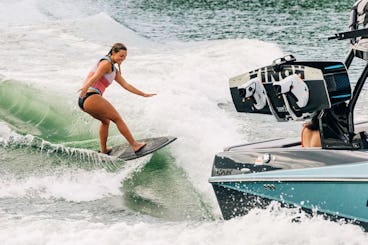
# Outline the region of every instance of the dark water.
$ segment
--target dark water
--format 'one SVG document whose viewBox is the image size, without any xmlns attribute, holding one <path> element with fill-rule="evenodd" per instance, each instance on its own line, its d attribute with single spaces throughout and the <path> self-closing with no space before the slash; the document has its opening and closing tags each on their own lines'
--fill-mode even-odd
<svg viewBox="0 0 368 245">
<path fill-rule="evenodd" d="M 91 13 L 105 11 L 119 22 L 145 37 L 159 42 L 173 40 L 188 42 L 193 41 L 233 39 L 242 39 L 246 38 L 274 42 L 281 46 L 287 52 L 297 53 L 301 58 L 340 59 L 344 58 L 348 48 L 347 42 L 327 41 L 327 38 L 337 32 L 348 30 L 350 11 L 354 1 L 345 1 L 308 0 L 301 1 L 291 0 L 282 0 L 278 1 L 272 0 L 258 0 L 254 1 L 246 0 L 138 0 L 128 0 L 126 1 L 97 1 L 84 11 Z"/>
<path fill-rule="evenodd" d="M 258 39 L 277 43 L 287 52 L 297 53 L 302 58 L 340 59 L 345 56 L 347 52 L 341 52 L 340 48 L 346 48 L 347 44 L 334 41 L 327 41 L 327 37 L 332 35 L 336 32 L 347 30 L 352 1 L 292 1 L 288 0 L 274 1 L 246 1 L 242 0 L 218 1 L 160 1 L 156 1 L 128 1 L 124 4 L 117 3 L 113 15 L 117 20 L 143 35 L 158 41 L 169 40 L 191 41 L 200 40 L 235 39 L 243 38 Z"/>
</svg>

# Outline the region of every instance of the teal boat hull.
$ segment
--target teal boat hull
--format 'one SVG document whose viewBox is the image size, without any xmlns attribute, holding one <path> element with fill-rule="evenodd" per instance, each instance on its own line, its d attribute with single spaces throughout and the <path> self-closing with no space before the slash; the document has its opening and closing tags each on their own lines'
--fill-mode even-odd
<svg viewBox="0 0 368 245">
<path fill-rule="evenodd" d="M 216 176 L 209 178 L 215 192 L 222 212 L 225 219 L 246 214 L 249 210 L 255 207 L 264 207 L 271 201 L 277 201 L 286 206 L 300 207 L 304 209 L 313 212 L 323 213 L 335 217 L 339 217 L 358 222 L 363 224 L 368 223 L 368 162 L 362 163 L 314 168 L 283 170 L 278 170 L 254 173 L 234 175 Z"/>
</svg>

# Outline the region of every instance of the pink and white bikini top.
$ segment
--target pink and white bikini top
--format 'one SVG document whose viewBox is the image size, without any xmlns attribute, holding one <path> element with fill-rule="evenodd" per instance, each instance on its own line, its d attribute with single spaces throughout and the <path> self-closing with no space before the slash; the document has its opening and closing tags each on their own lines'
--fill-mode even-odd
<svg viewBox="0 0 368 245">
<path fill-rule="evenodd" d="M 92 90 L 93 90 L 97 92 L 101 95 L 102 95 L 107 87 L 114 81 L 116 74 L 116 68 L 112 63 L 111 59 L 109 56 L 105 56 L 92 68 L 88 75 L 86 79 L 87 80 L 92 76 L 93 76 L 96 71 L 98 67 L 99 62 L 100 62 L 103 60 L 108 60 L 112 65 L 112 71 L 113 72 L 104 74 L 104 75 L 87 89 Z"/>
</svg>

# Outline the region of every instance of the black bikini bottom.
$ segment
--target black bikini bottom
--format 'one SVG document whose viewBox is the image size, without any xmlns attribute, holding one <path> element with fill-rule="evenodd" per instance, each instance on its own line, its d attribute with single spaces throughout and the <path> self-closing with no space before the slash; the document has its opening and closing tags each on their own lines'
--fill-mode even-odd
<svg viewBox="0 0 368 245">
<path fill-rule="evenodd" d="M 87 92 L 85 96 L 81 98 L 79 96 L 78 100 L 78 104 L 81 109 L 84 110 L 84 106 L 83 108 L 84 103 L 88 97 L 90 97 L 92 95 L 97 94 L 101 94 L 97 92 Z"/>
</svg>

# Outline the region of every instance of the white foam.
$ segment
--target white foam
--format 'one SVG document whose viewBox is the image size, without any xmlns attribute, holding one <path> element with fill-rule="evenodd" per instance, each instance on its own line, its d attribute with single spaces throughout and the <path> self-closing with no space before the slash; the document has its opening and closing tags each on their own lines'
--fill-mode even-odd
<svg viewBox="0 0 368 245">
<path fill-rule="evenodd" d="M 127 80 L 132 82 L 139 88 L 145 91 L 159 93 L 155 98 L 141 98 L 122 92 L 117 86 L 106 92 L 106 96 L 113 102 L 126 117 L 131 128 L 139 135 L 150 132 L 152 136 L 166 134 L 177 136 L 178 140 L 170 147 L 178 164 L 187 171 L 191 182 L 203 193 L 213 193 L 207 180 L 210 173 L 214 154 L 220 151 L 226 146 L 244 142 L 244 136 L 239 133 L 240 129 L 250 123 L 233 117 L 226 111 L 219 107 L 217 103 L 231 103 L 228 81 L 230 77 L 271 62 L 274 58 L 281 55 L 280 49 L 274 44 L 264 43 L 257 40 L 224 40 L 222 41 L 211 41 L 182 44 L 170 44 L 164 49 L 157 49 L 130 57 L 124 68 Z M 261 55 L 261 50 L 266 55 Z"/>
<path fill-rule="evenodd" d="M 90 170 L 76 169 L 77 166 L 72 167 L 62 166 L 59 168 L 53 168 L 47 171 L 40 169 L 40 172 L 33 172 L 28 175 L 13 175 L 7 171 L 1 176 L 0 183 L 0 198 L 6 198 L 10 197 L 15 198 L 29 197 L 54 198 L 62 199 L 76 202 L 96 200 L 111 195 L 122 195 L 120 189 L 124 180 L 130 177 L 132 173 L 138 171 L 149 161 L 150 157 L 145 157 L 133 161 L 125 162 L 118 172 L 109 172 L 104 169 Z M 0 122 L 0 147 L 7 147 L 13 145 L 31 146 L 33 144 L 38 144 L 39 152 L 42 156 L 46 144 L 46 151 L 56 151 L 59 146 L 62 151 L 72 153 L 78 149 L 66 148 L 61 145 L 53 145 L 47 142 L 35 142 L 34 137 L 30 135 L 23 136 L 18 134 L 11 129 L 7 124 Z M 97 161 L 108 161 L 105 164 L 111 164 L 108 162 L 114 159 L 104 159 L 103 156 L 93 156 L 97 153 L 86 150 L 79 150 L 82 154 L 86 155 L 87 160 L 91 160 L 91 164 Z M 95 154 L 89 158 L 87 154 Z M 101 162 L 101 166 L 105 163 Z"/>
<path fill-rule="evenodd" d="M 24 144 L 22 143 L 28 144 L 33 141 L 33 136 L 29 135 L 24 136 L 18 134 L 14 131 L 4 122 L 1 122 L 0 120 L 0 146 L 6 146 L 13 143 L 13 142 L 17 142 L 20 144 Z"/>
<path fill-rule="evenodd" d="M 29 0 L 12 1 L 8 0 L 4 0 L 0 2 L 0 25 L 10 25 L 14 24 L 19 25 L 32 23 L 45 21 L 47 19 L 39 10 L 35 4 L 35 1 Z"/>
<path fill-rule="evenodd" d="M 73 19 L 53 21 L 47 21 L 8 28 L 8 26 L 0 26 L 1 37 L 0 44 L 3 48 L 0 54 L 0 73 L 7 79 L 12 79 L 21 81 L 29 85 L 34 86 L 53 91 L 57 91 L 64 90 L 70 92 L 74 92 L 75 96 L 89 70 L 100 57 L 105 56 L 112 44 L 116 42 L 123 42 L 128 45 L 130 54 L 136 53 L 136 48 L 143 49 L 149 48 L 152 43 L 139 36 L 129 29 L 119 24 L 104 12 L 90 17 L 76 17 Z M 12 57 L 12 62 L 9 62 L 9 57 Z"/>
<path fill-rule="evenodd" d="M 7 1 L 0 2 L 0 30 L 1 34 L 0 73 L 5 76 L 44 90 L 50 90 L 62 93 L 70 100 L 71 110 L 75 109 L 76 93 L 89 69 L 110 47 L 113 42 L 122 41 L 128 45 L 129 53 L 127 61 L 122 65 L 125 78 L 135 86 L 147 92 L 157 92 L 158 96 L 151 98 L 141 98 L 124 91 L 116 83 L 106 92 L 106 96 L 120 111 L 135 135 L 140 138 L 167 134 L 177 136 L 178 140 L 167 148 L 176 159 L 176 163 L 185 170 L 188 178 L 204 199 L 211 199 L 213 206 L 217 207 L 211 187 L 207 180 L 210 175 L 214 155 L 226 146 L 247 141 L 256 133 L 260 137 L 269 137 L 269 127 L 274 124 L 274 119 L 265 117 L 261 119 L 254 116 L 240 117 L 228 110 L 221 109 L 217 103 L 232 104 L 227 82 L 230 77 L 270 63 L 274 59 L 283 55 L 277 45 L 256 40 L 229 40 L 159 44 L 149 41 L 117 23 L 105 13 L 90 16 L 72 7 L 74 1 L 52 1 L 51 6 L 39 6 L 50 1 L 23 0 L 19 2 Z M 273 214 L 266 211 L 252 211 L 249 215 L 229 221 L 179 222 L 132 222 L 129 218 L 112 224 L 97 223 L 86 220 L 67 220 L 5 213 L 5 209 L 0 211 L 0 241 L 5 244 L 76 244 L 127 244 L 228 244 L 285 244 L 366 244 L 368 236 L 357 227 L 324 221 L 320 218 L 302 218 L 302 223 L 290 222 L 295 215 L 287 212 Z M 2 176 L 0 183 L 0 198 L 38 197 L 48 199 L 62 199 L 72 202 L 94 201 L 112 195 L 121 195 L 121 182 L 126 179 L 137 169 L 134 162 L 115 174 L 104 170 L 62 169 L 40 174 L 30 173 L 23 176 Z M 7 144 L 11 138 L 18 137 L 10 128 L 0 124 L 0 141 Z M 84 114 L 80 114 L 88 124 L 95 122 Z"/>
<path fill-rule="evenodd" d="M 12 175 L 3 176 L 0 181 L 0 198 L 9 198 L 36 197 L 48 199 L 62 199 L 68 201 L 79 202 L 96 200 L 113 195 L 122 195 L 121 190 L 123 181 L 131 176 L 131 174 L 139 170 L 149 159 L 145 158 L 138 161 L 127 162 L 119 171 L 114 173 L 101 169 L 89 171 L 81 169 L 69 168 L 63 167 L 51 170 L 44 173 L 35 173 L 29 176 L 10 176 Z"/>
<path fill-rule="evenodd" d="M 84 18 L 77 19 L 71 22 L 71 25 L 68 26 L 68 30 L 72 33 L 78 34 L 78 36 L 90 42 L 93 42 L 105 44 L 107 49 L 115 42 L 123 42 L 129 49 L 129 54 L 132 48 L 148 49 L 153 47 L 154 43 L 139 35 L 130 29 L 118 23 L 105 12 L 101 12 L 101 13 L 91 16 Z M 93 28 L 89 27 L 93 26 Z"/>
<path fill-rule="evenodd" d="M 226 146 L 246 141 L 246 136 L 239 134 L 240 130 L 251 122 L 240 120 L 219 107 L 218 103 L 232 104 L 227 81 L 230 77 L 267 64 L 283 54 L 277 45 L 256 40 L 227 40 L 180 43 L 157 44 L 140 37 L 105 14 L 101 13 L 90 17 L 61 22 L 45 23 L 28 27 L 15 28 L 4 30 L 8 37 L 2 42 L 8 53 L 0 58 L 0 67 L 5 67 L 4 74 L 20 79 L 27 77 L 27 81 L 31 84 L 41 85 L 44 90 L 64 91 L 64 95 L 74 102 L 81 84 L 89 69 L 98 59 L 98 53 L 102 56 L 109 48 L 107 42 L 123 41 L 128 43 L 128 59 L 122 64 L 123 74 L 127 81 L 143 91 L 157 93 L 157 97 L 149 98 L 138 97 L 125 91 L 116 83 L 106 91 L 105 97 L 115 105 L 137 138 L 165 135 L 172 135 L 179 138 L 171 148 L 178 165 L 184 168 L 195 187 L 204 193 L 213 193 L 207 180 L 210 173 L 214 154 L 220 151 Z M 26 57 L 33 57 L 26 59 L 16 54 L 16 49 L 12 40 L 22 34 L 23 43 Z M 94 124 L 97 131 L 97 123 L 85 114 L 80 115 Z M 8 56 L 17 57 L 10 63 L 6 61 Z M 21 70 L 17 69 L 22 63 L 26 63 Z M 21 28 L 28 28 L 26 35 Z M 39 57 L 40 49 L 44 55 Z M 112 132 L 118 132 L 112 126 Z M 213 198 L 213 194 L 206 194 Z M 75 103 L 73 108 L 78 109 Z"/>
<path fill-rule="evenodd" d="M 2 0 L 0 3 L 0 26 L 12 26 L 29 25 L 41 23 L 51 21 L 63 19 L 63 20 L 72 19 L 77 17 L 86 16 L 88 12 L 88 4 L 80 5 L 84 2 L 61 0 L 56 1 L 42 0 L 22 0 L 16 1 L 6 0 Z"/>
<path fill-rule="evenodd" d="M 96 244 L 158 244 L 162 245 L 169 244 L 230 244 L 251 244 L 255 245 L 272 244 L 324 244 L 328 245 L 341 244 L 366 244 L 368 235 L 357 226 L 328 222 L 319 217 L 311 219 L 302 218 L 301 224 L 292 222 L 289 215 L 273 215 L 267 212 L 253 212 L 247 216 L 227 221 L 217 221 L 192 223 L 188 222 L 173 223 L 169 222 L 120 222 L 112 224 L 95 223 L 86 221 L 51 219 L 32 216 L 28 217 L 16 218 L 9 215 L 1 215 L 0 220 L 2 227 L 0 234 L 1 241 L 6 244 L 35 244 L 35 240 L 39 244 L 76 244 L 74 243 L 91 245 Z"/>
</svg>

